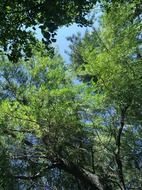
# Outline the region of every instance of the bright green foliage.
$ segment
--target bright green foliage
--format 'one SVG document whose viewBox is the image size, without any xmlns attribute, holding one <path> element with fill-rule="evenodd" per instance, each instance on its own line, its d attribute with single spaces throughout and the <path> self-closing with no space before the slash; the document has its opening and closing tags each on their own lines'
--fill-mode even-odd
<svg viewBox="0 0 142 190">
<path fill-rule="evenodd" d="M 137 1 L 132 2 L 125 7 L 124 4 L 119 3 L 115 3 L 110 8 L 109 13 L 104 14 L 101 19 L 101 27 L 91 33 L 87 33 L 83 40 L 78 39 L 74 41 L 71 47 L 73 51 L 72 54 L 73 65 L 78 74 L 79 79 L 88 83 L 88 88 L 94 88 L 94 100 L 98 106 L 98 110 L 94 110 L 94 118 L 91 117 L 94 128 L 94 132 L 96 136 L 94 139 L 94 145 L 95 169 L 98 170 L 98 165 L 103 170 L 108 173 L 110 172 L 110 177 L 112 181 L 115 181 L 114 185 L 114 189 L 120 188 L 124 189 L 127 188 L 142 188 L 141 176 L 142 152 L 141 148 L 142 144 L 141 137 L 142 111 L 141 107 L 142 103 L 142 72 L 141 30 L 142 29 L 141 20 L 138 16 L 134 17 Z"/>
<path fill-rule="evenodd" d="M 73 87 L 73 83 L 67 70 L 60 56 L 56 56 L 52 59 L 48 56 L 40 55 L 40 53 L 35 52 L 35 56 L 27 62 L 20 62 L 15 65 L 6 60 L 1 60 L 0 72 L 2 80 L 1 81 L 1 87 L 0 94 L 1 92 L 0 115 L 1 133 L 0 140 L 1 144 L 8 153 L 8 159 L 10 159 L 11 166 L 15 167 L 11 174 L 12 178 L 19 175 L 34 175 L 40 171 L 42 175 L 46 177 L 49 176 L 48 183 L 52 184 L 50 178 L 55 175 L 56 170 L 46 173 L 47 168 L 52 166 L 51 161 L 57 155 L 74 162 L 74 164 L 80 164 L 81 167 L 84 163 L 89 166 L 90 158 L 86 153 L 88 148 L 90 149 L 91 141 L 86 135 L 90 132 L 85 131 L 85 124 L 81 120 L 79 112 L 83 103 L 83 100 L 78 93 L 81 92 L 84 87 L 83 86 L 77 87 Z M 69 179 L 67 174 L 62 174 L 66 176 L 64 182 L 57 183 L 61 179 L 60 175 L 55 178 L 53 185 L 57 184 L 57 188 L 61 188 L 66 182 L 66 177 Z M 31 184 L 20 182 L 18 184 L 24 185 L 25 190 Z M 47 183 L 43 177 L 42 186 Z M 67 190 L 71 184 L 67 183 Z M 78 184 L 75 183 L 75 189 Z M 89 141 L 86 145 L 85 141 Z M 9 169 L 10 165 L 6 167 Z M 17 162 L 21 163 L 20 166 Z"/>
</svg>

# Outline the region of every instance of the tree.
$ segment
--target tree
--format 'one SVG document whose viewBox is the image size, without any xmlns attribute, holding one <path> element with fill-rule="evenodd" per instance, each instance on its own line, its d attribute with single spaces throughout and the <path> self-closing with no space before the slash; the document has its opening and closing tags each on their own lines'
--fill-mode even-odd
<svg viewBox="0 0 142 190">
<path fill-rule="evenodd" d="M 1 56 L 0 73 L 1 77 L 0 86 L 0 134 L 0 142 L 3 149 L 3 155 L 1 156 L 0 169 L 6 173 L 0 178 L 1 184 L 1 188 L 5 189 L 7 177 L 13 179 L 13 189 L 42 189 L 48 186 L 58 189 L 109 190 L 141 189 L 142 185 L 141 176 L 142 163 L 141 140 L 142 129 L 141 128 L 141 106 L 142 100 L 141 95 L 142 89 L 141 66 L 141 20 L 135 17 L 132 23 L 132 18 L 135 8 L 135 2 L 125 7 L 122 3 L 113 4 L 109 11 L 103 14 L 99 30 L 86 35 L 82 40 L 73 45 L 73 53 L 72 51 L 73 64 L 68 66 L 65 65 L 61 57 L 57 53 L 52 59 L 41 45 L 39 51 L 33 49 L 33 57 L 27 61 L 21 60 L 16 64 L 10 63 L 6 56 Z M 80 80 L 80 84 L 75 84 L 76 74 Z"/>
<path fill-rule="evenodd" d="M 90 172 L 92 165 L 90 166 L 91 159 L 92 143 L 90 136 L 92 132 L 88 132 L 88 127 L 81 119 L 81 112 L 83 112 L 80 107 L 86 106 L 79 94 L 82 91 L 83 87 L 73 87 L 73 83 L 60 57 L 57 56 L 52 59 L 47 56 L 45 58 L 42 53 L 42 57 L 38 54 L 28 62 L 17 63 L 16 66 L 8 62 L 1 63 L 1 76 L 3 79 L 1 82 L 1 127 L 2 138 L 1 142 L 7 152 L 7 158 L 11 165 L 9 168 L 14 166 L 15 170 L 11 169 L 11 177 L 15 179 L 21 179 L 18 183 L 18 187 L 28 189 L 32 180 L 33 189 L 35 184 L 41 188 L 47 184 L 47 183 L 58 188 L 66 187 L 67 189 L 73 187 L 78 190 L 80 185 L 82 189 L 91 188 L 101 189 L 109 184 L 101 184 L 102 177 Z M 28 180 L 25 184 L 22 180 Z M 37 177 L 41 177 L 40 181 Z M 70 183 L 66 181 L 70 179 Z"/>
<path fill-rule="evenodd" d="M 31 57 L 31 51 L 32 45 L 35 45 L 37 40 L 35 36 L 35 30 L 40 28 L 43 37 L 42 41 L 46 44 L 47 48 L 50 43 L 55 41 L 56 30 L 60 27 L 64 25 L 68 25 L 74 22 L 80 25 L 85 25 L 90 24 L 85 17 L 89 11 L 96 2 L 96 0 L 92 0 L 86 1 L 87 0 L 77 1 L 72 0 L 68 2 L 63 0 L 61 1 L 37 0 L 28 1 L 22 0 L 17 0 L 13 1 L 7 0 L 5 1 L 1 0 L 0 3 L 0 45 L 5 51 L 9 57 L 10 60 L 17 62 L 19 58 L 26 56 L 27 57 Z"/>
<path fill-rule="evenodd" d="M 101 97 L 100 105 L 98 107 L 99 111 L 95 112 L 98 116 L 100 123 L 97 130 L 99 141 L 99 146 L 102 146 L 101 150 L 105 149 L 101 154 L 95 150 L 96 160 L 99 154 L 99 158 L 102 162 L 101 167 L 107 171 L 112 170 L 113 175 L 111 179 L 122 189 L 137 188 L 141 188 L 140 172 L 141 170 L 141 143 L 139 134 L 141 134 L 141 103 L 142 105 L 141 92 L 142 88 L 141 83 L 141 50 L 141 18 L 137 15 L 134 16 L 137 3 L 140 1 L 136 1 L 126 5 L 127 7 L 120 3 L 115 3 L 110 7 L 109 12 L 104 15 L 102 19 L 102 26 L 98 32 L 95 28 L 91 35 L 87 33 L 84 39 L 73 42 L 71 48 L 73 49 L 72 58 L 75 70 L 77 70 L 79 78 L 87 81 L 89 86 L 94 86 L 94 93 L 96 97 L 96 104 Z M 94 125 L 97 126 L 96 120 L 94 120 Z M 108 161 L 104 160 L 104 154 Z M 107 135 L 110 139 L 105 139 Z M 131 168 L 134 172 L 130 172 Z"/>
</svg>

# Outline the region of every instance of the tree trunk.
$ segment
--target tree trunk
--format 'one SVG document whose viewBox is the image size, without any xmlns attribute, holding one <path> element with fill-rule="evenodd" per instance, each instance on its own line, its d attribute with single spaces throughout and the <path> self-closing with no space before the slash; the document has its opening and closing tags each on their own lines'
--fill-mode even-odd
<svg viewBox="0 0 142 190">
<path fill-rule="evenodd" d="M 100 177 L 95 174 L 94 174 L 89 171 L 78 166 L 73 163 L 61 158 L 56 158 L 56 159 L 53 164 L 54 166 L 55 167 L 56 167 L 65 171 L 71 174 L 77 179 L 81 181 L 87 189 L 90 188 L 89 190 L 109 190 L 107 189 L 111 190 L 112 189 L 106 180 L 100 179 Z"/>
</svg>

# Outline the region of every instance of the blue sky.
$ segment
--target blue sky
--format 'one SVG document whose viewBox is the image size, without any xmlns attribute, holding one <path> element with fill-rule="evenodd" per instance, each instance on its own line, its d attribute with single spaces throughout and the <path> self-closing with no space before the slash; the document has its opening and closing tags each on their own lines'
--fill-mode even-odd
<svg viewBox="0 0 142 190">
<path fill-rule="evenodd" d="M 74 34 L 80 33 L 82 37 L 84 35 L 86 30 L 89 31 L 91 31 L 91 27 L 80 27 L 76 24 L 73 24 L 67 27 L 67 26 L 60 27 L 56 32 L 57 34 L 58 35 L 54 37 L 57 39 L 56 43 L 52 44 L 57 48 L 58 51 L 64 59 L 66 63 L 70 63 L 70 59 L 68 54 L 65 52 L 69 52 L 70 51 L 69 46 L 70 42 L 67 39 L 67 37 L 69 37 L 73 35 Z M 93 27 L 98 28 L 99 24 L 98 20 L 102 13 L 101 13 L 99 5 L 99 3 L 95 8 L 91 10 L 87 17 L 89 18 L 93 18 L 92 17 L 94 13 L 94 9 L 95 11 L 95 19 L 94 19 L 95 21 L 93 25 Z M 39 39 L 43 37 L 42 36 L 39 30 L 37 30 L 38 32 L 37 31 L 37 36 Z"/>
<path fill-rule="evenodd" d="M 59 29 L 58 28 L 56 39 L 57 37 L 57 41 L 55 45 L 57 48 L 60 54 L 61 54 L 67 64 L 68 63 L 70 62 L 69 57 L 66 52 L 67 50 L 69 53 L 69 43 L 70 43 L 66 38 L 73 35 L 73 34 L 77 34 L 79 32 L 81 35 L 82 36 L 84 35 L 86 30 L 90 28 L 86 27 L 80 27 L 76 25 L 78 24 L 74 24 L 68 27 L 64 26 Z"/>
<path fill-rule="evenodd" d="M 58 29 L 57 32 L 57 37 L 56 35 L 57 42 L 55 44 L 59 52 L 62 56 L 67 64 L 68 63 L 70 62 L 69 57 L 65 52 L 65 51 L 69 51 L 69 43 L 70 43 L 66 38 L 73 35 L 74 34 L 80 33 L 82 37 L 84 35 L 86 30 L 89 31 L 93 30 L 92 29 L 91 27 L 80 27 L 76 25 L 78 24 L 73 24 L 69 26 L 64 26 Z M 98 28 L 99 24 L 99 19 L 102 14 L 99 4 L 98 4 L 94 7 L 95 8 L 91 10 L 87 17 L 88 17 L 88 19 L 93 17 L 94 22 L 93 27 Z M 94 15 L 94 11 L 95 9 L 95 13 Z"/>
<path fill-rule="evenodd" d="M 76 25 L 78 24 L 73 24 L 67 27 L 67 26 L 60 27 L 56 32 L 57 34 L 55 37 L 57 41 L 55 42 L 57 43 L 53 43 L 53 47 L 54 45 L 57 49 L 57 50 L 61 55 L 64 59 L 66 63 L 69 63 L 70 61 L 69 57 L 65 51 L 69 51 L 69 46 L 70 42 L 67 39 L 67 37 L 69 37 L 73 35 L 74 34 L 80 33 L 82 37 L 84 35 L 86 30 L 90 28 L 88 27 L 80 27 Z M 38 39 L 42 39 L 42 35 L 39 28 L 37 27 L 36 35 Z"/>
</svg>

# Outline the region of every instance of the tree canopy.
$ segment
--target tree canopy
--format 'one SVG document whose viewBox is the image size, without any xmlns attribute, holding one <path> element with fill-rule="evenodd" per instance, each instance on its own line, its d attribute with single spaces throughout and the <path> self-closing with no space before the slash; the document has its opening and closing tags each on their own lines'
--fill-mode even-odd
<svg viewBox="0 0 142 190">
<path fill-rule="evenodd" d="M 142 189 L 142 138 L 142 70 L 142 54 L 141 17 L 140 13 L 136 14 L 136 10 L 139 10 L 140 1 L 136 0 L 131 2 L 126 2 L 125 7 L 123 1 L 117 2 L 113 1 L 103 4 L 105 8 L 100 20 L 100 24 L 98 29 L 94 28 L 92 32 L 87 32 L 83 38 L 75 37 L 71 38 L 71 55 L 72 63 L 69 65 L 65 64 L 61 56 L 57 52 L 52 58 L 42 43 L 38 43 L 38 49 L 29 41 L 32 51 L 32 57 L 27 60 L 21 59 L 14 65 L 3 52 L 0 58 L 0 158 L 0 189 L 5 190 L 49 189 L 82 190 L 121 190 Z M 69 4 L 62 4 L 63 8 L 73 5 L 71 0 Z M 43 1 L 34 1 L 33 4 L 46 3 Z M 87 1 L 81 1 L 88 7 Z M 74 8 L 69 14 L 74 15 Z M 17 12 L 20 5 L 20 1 L 17 5 Z M 26 5 L 26 0 L 22 2 Z"/>
<path fill-rule="evenodd" d="M 27 57 L 31 57 L 31 50 L 32 50 L 31 46 L 35 44 L 37 40 L 34 34 L 36 29 L 40 29 L 43 36 L 43 41 L 47 47 L 50 43 L 55 41 L 56 30 L 61 26 L 70 24 L 75 22 L 80 25 L 85 25 L 89 24 L 85 16 L 96 2 L 96 0 L 91 0 L 87 1 L 85 0 L 79 1 L 73 0 L 69 1 L 59 0 L 58 1 L 52 0 L 53 1 L 47 0 L 16 0 L 12 1 L 8 0 L 5 1 L 1 0 L 0 3 L 0 46 L 5 50 L 8 55 L 10 60 L 17 62 L 19 58 L 23 57 L 24 55 Z"/>
</svg>

